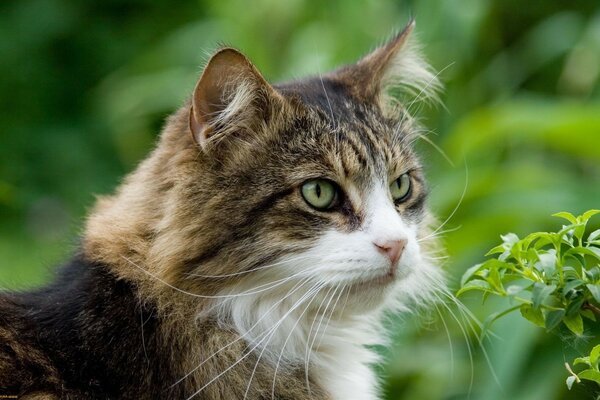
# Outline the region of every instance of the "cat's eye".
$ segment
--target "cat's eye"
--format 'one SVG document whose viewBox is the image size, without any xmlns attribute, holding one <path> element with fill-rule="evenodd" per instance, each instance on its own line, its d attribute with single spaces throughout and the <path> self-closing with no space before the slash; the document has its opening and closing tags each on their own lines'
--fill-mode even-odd
<svg viewBox="0 0 600 400">
<path fill-rule="evenodd" d="M 317 209 L 322 210 L 329 209 L 335 205 L 338 197 L 338 189 L 334 183 L 325 179 L 313 179 L 305 182 L 301 188 L 301 192 L 304 199 L 308 204 Z"/>
<path fill-rule="evenodd" d="M 395 202 L 403 201 L 410 195 L 411 189 L 411 179 L 408 174 L 404 174 L 394 180 L 390 186 L 390 190 L 392 197 Z"/>
</svg>

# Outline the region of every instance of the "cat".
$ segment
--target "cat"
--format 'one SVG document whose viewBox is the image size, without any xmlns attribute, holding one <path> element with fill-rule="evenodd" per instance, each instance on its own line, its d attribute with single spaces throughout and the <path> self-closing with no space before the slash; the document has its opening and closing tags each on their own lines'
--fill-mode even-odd
<svg viewBox="0 0 600 400">
<path fill-rule="evenodd" d="M 86 223 L 79 250 L 47 286 L 32 291 L 0 293 L 0 394 L 27 399 L 296 399 L 367 400 L 380 398 L 379 384 L 371 367 L 378 359 L 371 345 L 386 343 L 381 320 L 386 312 L 414 311 L 436 299 L 436 293 L 444 287 L 443 275 L 432 254 L 439 249 L 426 203 L 427 188 L 421 163 L 412 146 L 423 130 L 409 113 L 414 103 L 434 94 L 440 84 L 410 38 L 415 24 L 411 21 L 401 33 L 357 62 L 319 76 L 273 85 L 267 82 L 248 58 L 234 48 L 221 48 L 208 61 L 189 101 L 168 119 L 155 149 L 123 182 L 114 195 L 99 198 Z"/>
</svg>

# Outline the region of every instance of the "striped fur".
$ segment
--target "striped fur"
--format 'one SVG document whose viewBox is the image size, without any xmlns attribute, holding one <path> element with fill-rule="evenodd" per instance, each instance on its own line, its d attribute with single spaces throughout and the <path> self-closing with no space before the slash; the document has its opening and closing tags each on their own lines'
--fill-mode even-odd
<svg viewBox="0 0 600 400">
<path fill-rule="evenodd" d="M 34 292 L 2 294 L 0 303 L 0 394 L 16 394 L 31 398 L 86 398 L 311 399 L 377 399 L 377 383 L 368 366 L 377 359 L 364 345 L 384 342 L 380 322 L 383 312 L 414 309 L 435 297 L 434 292 L 443 284 L 439 269 L 429 260 L 430 250 L 436 249 L 425 204 L 427 191 L 421 165 L 411 146 L 419 129 L 402 104 L 389 107 L 389 86 L 398 83 L 422 94 L 438 86 L 429 69 L 408 45 L 412 23 L 403 32 L 359 62 L 325 75 L 270 86 L 245 56 L 233 49 L 221 49 L 208 63 L 189 102 L 170 117 L 153 152 L 124 181 L 114 195 L 100 198 L 87 221 L 80 254 L 59 271 L 54 284 Z M 330 179 L 341 189 L 337 208 L 324 212 L 310 207 L 299 192 L 304 181 L 316 178 Z M 385 257 L 373 245 L 376 238 L 402 238 L 408 242 L 396 270 L 390 270 Z M 413 188 L 408 200 L 392 202 L 388 185 L 403 174 L 409 174 Z M 379 277 L 384 269 L 389 272 L 385 279 Z"/>
</svg>

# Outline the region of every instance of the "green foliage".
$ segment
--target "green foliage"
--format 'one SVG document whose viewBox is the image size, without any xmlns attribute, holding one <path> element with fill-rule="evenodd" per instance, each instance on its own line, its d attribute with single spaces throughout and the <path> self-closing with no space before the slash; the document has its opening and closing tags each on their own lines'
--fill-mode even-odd
<svg viewBox="0 0 600 400">
<path fill-rule="evenodd" d="M 587 380 L 595 382 L 600 385 L 600 373 L 599 369 L 600 357 L 600 345 L 596 345 L 590 352 L 588 356 L 576 358 L 573 362 L 573 365 L 583 365 L 585 369 L 577 373 L 573 372 L 569 364 L 566 364 L 566 368 L 571 374 L 566 380 L 567 386 L 570 390 L 575 382 L 581 382 L 581 380 Z"/>
<path fill-rule="evenodd" d="M 547 217 L 554 209 L 583 210 L 597 207 L 600 196 L 600 106 L 599 63 L 600 1 L 580 0 L 565 2 L 525 2 L 518 0 L 463 1 L 429 0 L 328 1 L 310 0 L 255 0 L 250 8 L 244 0 L 115 0 L 93 1 L 51 0 L 0 0 L 0 123 L 3 132 L 0 147 L 0 286 L 13 288 L 41 284 L 51 276 L 52 266 L 67 257 L 78 241 L 85 215 L 99 194 L 108 194 L 150 149 L 166 116 L 182 104 L 192 90 L 207 55 L 221 43 L 242 49 L 269 80 L 292 79 L 352 62 L 415 16 L 417 33 L 425 53 L 444 82 L 443 107 L 428 108 L 416 103 L 410 107 L 433 133 L 427 138 L 443 150 L 456 167 L 452 168 L 427 140 L 417 141 L 431 186 L 430 207 L 443 221 L 452 213 L 444 239 L 449 256 L 445 266 L 449 276 L 459 276 L 496 242 L 498 232 L 527 232 L 552 229 Z M 439 309 L 447 324 L 422 325 L 409 319 L 393 324 L 395 339 L 383 355 L 387 361 L 381 376 L 387 399 L 476 400 L 581 400 L 584 385 L 577 385 L 569 393 L 562 381 L 564 356 L 574 358 L 555 335 L 547 335 L 515 313 L 499 320 L 493 327 L 502 344 L 486 342 L 490 369 L 483 353 L 467 346 L 477 335 L 454 321 L 450 311 Z M 507 307 L 494 296 L 483 307 L 478 300 L 465 295 L 464 302 L 480 320 Z M 591 322 L 584 317 L 584 328 L 587 333 Z"/>
<path fill-rule="evenodd" d="M 586 325 L 595 323 L 600 316 L 600 229 L 587 233 L 586 229 L 589 221 L 594 215 L 599 214 L 600 210 L 590 210 L 577 217 L 565 211 L 553 215 L 568 222 L 555 232 L 537 232 L 529 234 L 522 239 L 512 233 L 502 236 L 502 243 L 489 251 L 486 255 L 496 256 L 467 270 L 462 277 L 460 289 L 457 295 L 472 291 L 482 292 L 484 300 L 491 295 L 509 298 L 516 305 L 503 312 L 492 315 L 486 322 L 488 326 L 498 318 L 518 309 L 523 317 L 532 323 L 551 332 L 563 325 L 573 334 L 582 337 Z M 600 355 L 600 346 L 596 346 L 587 357 L 577 358 L 573 365 L 584 364 L 589 367 L 580 373 L 571 375 L 566 381 L 570 389 L 574 381 L 585 379 L 600 383 L 600 373 L 598 369 L 598 359 Z"/>
</svg>

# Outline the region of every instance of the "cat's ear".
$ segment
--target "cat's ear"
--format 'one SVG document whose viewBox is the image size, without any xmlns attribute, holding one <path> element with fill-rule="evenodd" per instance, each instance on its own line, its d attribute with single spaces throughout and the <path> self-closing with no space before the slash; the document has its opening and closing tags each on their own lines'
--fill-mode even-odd
<svg viewBox="0 0 600 400">
<path fill-rule="evenodd" d="M 210 143 L 216 143 L 230 132 L 252 131 L 267 119 L 272 102 L 279 99 L 279 95 L 275 91 L 266 81 L 250 61 L 240 52 L 231 48 L 223 48 L 214 54 L 207 64 L 195 88 L 192 99 L 189 125 L 194 141 L 204 148 Z"/>
<path fill-rule="evenodd" d="M 440 86 L 437 76 L 421 55 L 418 46 L 413 36 L 415 23 L 412 19 L 404 29 L 385 44 L 371 52 L 356 63 L 334 72 L 334 76 L 346 83 L 356 95 L 365 100 L 377 102 L 384 110 L 389 108 L 398 96 L 418 97 L 420 100 L 435 99 Z"/>
</svg>

